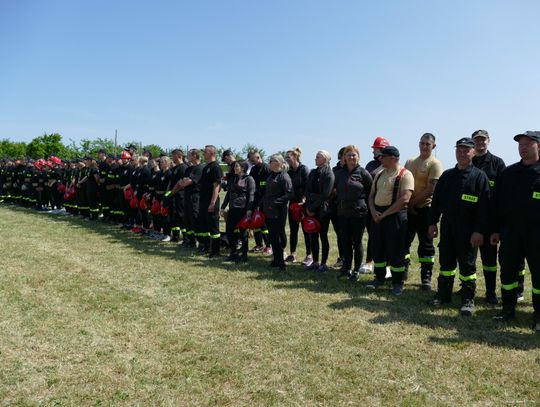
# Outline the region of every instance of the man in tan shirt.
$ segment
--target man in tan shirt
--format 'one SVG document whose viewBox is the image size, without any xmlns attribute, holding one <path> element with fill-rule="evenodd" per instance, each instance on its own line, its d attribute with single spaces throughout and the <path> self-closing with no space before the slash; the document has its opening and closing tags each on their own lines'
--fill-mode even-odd
<svg viewBox="0 0 540 407">
<path fill-rule="evenodd" d="M 434 134 L 428 133 L 424 133 L 420 139 L 419 144 L 420 156 L 407 160 L 405 167 L 413 173 L 414 181 L 414 190 L 408 205 L 408 223 L 406 253 L 406 279 L 410 261 L 410 248 L 416 234 L 418 237 L 418 257 L 421 267 L 421 288 L 427 291 L 431 291 L 431 280 L 434 261 L 435 250 L 432 237 L 428 235 L 428 226 L 429 213 L 433 192 L 437 181 L 442 173 L 442 166 L 440 161 L 434 157 L 432 153 L 434 148 L 436 147 Z"/>
<path fill-rule="evenodd" d="M 368 288 L 376 288 L 384 284 L 387 262 L 392 274 L 392 294 L 399 296 L 403 291 L 403 278 L 405 270 L 405 259 L 407 220 L 407 205 L 414 189 L 414 178 L 410 171 L 399 165 L 399 150 L 393 146 L 388 146 L 381 151 L 381 162 L 383 170 L 377 174 L 374 180 L 369 199 L 369 205 L 373 221 L 372 229 L 374 269 L 375 279 L 368 284 Z"/>
</svg>

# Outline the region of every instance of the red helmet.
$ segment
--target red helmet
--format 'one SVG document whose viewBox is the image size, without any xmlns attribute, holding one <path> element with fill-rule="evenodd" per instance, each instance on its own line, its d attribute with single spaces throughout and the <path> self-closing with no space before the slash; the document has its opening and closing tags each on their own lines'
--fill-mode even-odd
<svg viewBox="0 0 540 407">
<path fill-rule="evenodd" d="M 124 190 L 124 196 L 125 200 L 126 200 L 130 201 L 133 197 L 134 193 L 133 189 L 130 187 Z"/>
<path fill-rule="evenodd" d="M 62 194 L 65 193 L 66 189 L 65 185 L 61 183 L 59 183 L 57 187 L 57 191 Z"/>
<path fill-rule="evenodd" d="M 132 199 L 130 201 L 130 206 L 133 210 L 134 209 L 138 208 L 139 204 L 139 201 L 136 195 L 133 195 Z"/>
<path fill-rule="evenodd" d="M 249 229 L 251 222 L 251 217 L 248 217 L 248 215 L 245 215 L 238 223 L 236 226 L 237 229 L 244 230 Z"/>
<path fill-rule="evenodd" d="M 170 212 L 168 207 L 162 205 L 161 208 L 161 215 L 164 217 L 168 217 Z"/>
<path fill-rule="evenodd" d="M 250 229 L 257 229 L 263 227 L 265 223 L 265 214 L 260 211 L 254 211 L 251 218 Z"/>
<path fill-rule="evenodd" d="M 296 222 L 299 223 L 301 222 L 304 216 L 303 207 L 298 203 L 291 203 L 289 209 L 291 218 Z"/>
<path fill-rule="evenodd" d="M 36 170 L 37 169 L 39 172 L 41 169 L 43 164 L 39 161 L 35 161 L 37 162 L 34 162 L 34 166 Z"/>
<path fill-rule="evenodd" d="M 142 211 L 146 211 L 148 208 L 148 203 L 144 195 L 143 196 L 139 202 L 139 207 Z"/>
<path fill-rule="evenodd" d="M 132 158 L 131 155 L 128 151 L 123 151 L 121 155 L 121 159 L 126 160 L 130 160 Z"/>
<path fill-rule="evenodd" d="M 51 156 L 49 159 L 49 161 L 55 164 L 60 165 L 62 161 L 61 160 L 61 159 L 55 156 Z"/>
<path fill-rule="evenodd" d="M 156 216 L 160 213 L 161 209 L 160 203 L 154 198 L 152 202 L 151 209 L 151 211 L 152 215 Z"/>
<path fill-rule="evenodd" d="M 371 148 L 375 148 L 382 149 L 388 146 L 390 146 L 390 143 L 386 138 L 382 137 L 377 137 L 374 141 L 374 142 Z"/>
<path fill-rule="evenodd" d="M 315 218 L 310 216 L 306 216 L 302 221 L 302 227 L 305 233 L 318 233 L 320 230 L 320 222 Z"/>
</svg>

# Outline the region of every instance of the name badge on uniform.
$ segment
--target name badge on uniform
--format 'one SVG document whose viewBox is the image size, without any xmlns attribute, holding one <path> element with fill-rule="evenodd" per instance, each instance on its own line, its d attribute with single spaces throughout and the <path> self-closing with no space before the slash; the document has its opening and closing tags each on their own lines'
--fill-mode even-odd
<svg viewBox="0 0 540 407">
<path fill-rule="evenodd" d="M 478 202 L 478 197 L 476 196 L 464 194 L 462 194 L 461 199 L 461 200 L 469 202 L 476 203 Z"/>
<path fill-rule="evenodd" d="M 533 199 L 539 199 L 540 201 L 540 192 L 533 192 L 533 196 L 532 194 Z"/>
</svg>

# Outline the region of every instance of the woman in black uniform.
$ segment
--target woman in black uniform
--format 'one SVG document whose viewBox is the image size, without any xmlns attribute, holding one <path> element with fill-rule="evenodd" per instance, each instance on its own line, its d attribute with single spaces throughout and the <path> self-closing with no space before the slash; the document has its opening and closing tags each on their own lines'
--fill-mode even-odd
<svg viewBox="0 0 540 407">
<path fill-rule="evenodd" d="M 310 233 L 310 240 L 313 259 L 313 263 L 307 269 L 323 272 L 328 271 L 327 263 L 329 252 L 328 232 L 330 220 L 330 215 L 329 202 L 335 179 L 334 174 L 330 166 L 330 161 L 331 157 L 329 152 L 321 149 L 316 155 L 315 162 L 316 168 L 310 171 L 306 188 L 306 201 L 304 205 L 307 215 L 315 217 L 320 223 L 320 231 L 317 233 Z M 319 238 L 321 245 L 321 260 L 319 264 Z"/>
<path fill-rule="evenodd" d="M 287 205 L 292 193 L 292 182 L 287 172 L 287 166 L 283 157 L 279 154 L 275 154 L 270 157 L 269 164 L 271 172 L 266 182 L 266 187 L 265 194 L 263 198 L 263 208 L 269 233 L 270 242 L 272 247 L 273 259 L 271 263 L 271 267 L 277 267 L 283 271 L 286 269 L 284 259 L 284 249 L 287 244 L 287 240 L 285 230 L 285 226 L 287 215 Z"/>
<path fill-rule="evenodd" d="M 292 181 L 293 193 L 290 202 L 291 203 L 303 204 L 305 199 L 305 190 L 309 174 L 309 170 L 305 165 L 300 162 L 301 151 L 299 147 L 297 147 L 288 151 L 286 159 L 289 166 L 288 173 Z M 301 225 L 292 218 L 289 214 L 290 242 L 290 253 L 285 262 L 296 262 L 296 250 L 298 242 L 298 232 Z M 306 249 L 306 256 L 302 264 L 309 266 L 313 262 L 311 254 L 311 245 L 309 242 L 309 235 L 303 232 Z"/>
<path fill-rule="evenodd" d="M 368 199 L 372 183 L 372 177 L 364 168 L 359 165 L 360 153 L 356 146 L 350 145 L 344 148 L 345 166 L 339 171 L 335 173 L 335 180 L 337 211 L 339 229 L 338 231 L 342 244 L 343 256 L 342 275 L 349 277 L 354 282 L 358 277 L 358 271 L 362 263 L 363 255 L 362 237 L 366 224 L 366 219 L 369 215 L 368 204 Z M 352 267 L 354 258 L 354 269 Z"/>
<path fill-rule="evenodd" d="M 225 261 L 247 261 L 248 241 L 248 230 L 238 230 L 237 226 L 240 220 L 246 215 L 250 217 L 252 213 L 253 207 L 255 188 L 255 182 L 252 176 L 246 175 L 248 168 L 247 162 L 243 161 L 238 161 L 231 164 L 234 173 L 228 178 L 227 187 L 227 193 L 221 206 L 221 216 L 223 217 L 225 213 L 225 209 L 229 206 L 229 210 L 226 220 L 226 231 L 230 250 L 230 254 Z M 240 256 L 237 251 L 238 236 L 242 244 L 242 253 Z"/>
</svg>

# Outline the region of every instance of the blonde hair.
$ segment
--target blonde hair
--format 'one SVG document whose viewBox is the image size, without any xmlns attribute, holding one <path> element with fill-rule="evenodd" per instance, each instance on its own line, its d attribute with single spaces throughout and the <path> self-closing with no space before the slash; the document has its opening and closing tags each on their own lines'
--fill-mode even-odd
<svg viewBox="0 0 540 407">
<path fill-rule="evenodd" d="M 300 161 L 300 159 L 302 152 L 300 148 L 301 147 L 295 147 L 287 151 L 287 154 L 289 154 L 293 155 L 296 159 L 298 161 Z"/>
<path fill-rule="evenodd" d="M 281 154 L 274 154 L 270 156 L 269 161 L 270 162 L 274 160 L 280 163 L 282 172 L 288 170 L 288 165 L 285 160 Z"/>
<path fill-rule="evenodd" d="M 326 165 L 330 165 L 331 157 L 330 153 L 328 151 L 324 150 L 320 150 L 316 153 L 324 157 L 326 161 Z"/>
<path fill-rule="evenodd" d="M 357 165 L 360 161 L 360 153 L 358 149 L 355 145 L 349 145 L 344 147 L 343 154 L 344 156 L 350 152 L 353 152 L 357 154 Z"/>
</svg>

